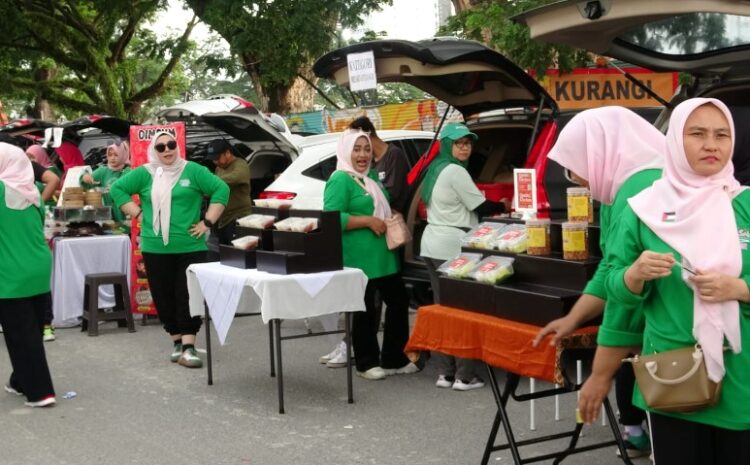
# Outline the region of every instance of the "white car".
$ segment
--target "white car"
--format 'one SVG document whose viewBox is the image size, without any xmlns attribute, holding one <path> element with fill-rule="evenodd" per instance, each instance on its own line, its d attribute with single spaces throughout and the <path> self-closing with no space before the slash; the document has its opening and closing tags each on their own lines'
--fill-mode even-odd
<svg viewBox="0 0 750 465">
<path fill-rule="evenodd" d="M 304 209 L 323 209 L 323 193 L 326 180 L 336 168 L 336 158 L 335 154 L 337 143 L 341 133 L 330 133 L 306 137 L 298 143 L 299 157 L 272 183 L 261 193 L 260 198 L 293 199 L 293 208 Z M 396 144 L 406 156 L 410 167 L 426 152 L 434 136 L 434 132 L 403 130 L 380 130 L 377 135 L 386 142 Z"/>
</svg>

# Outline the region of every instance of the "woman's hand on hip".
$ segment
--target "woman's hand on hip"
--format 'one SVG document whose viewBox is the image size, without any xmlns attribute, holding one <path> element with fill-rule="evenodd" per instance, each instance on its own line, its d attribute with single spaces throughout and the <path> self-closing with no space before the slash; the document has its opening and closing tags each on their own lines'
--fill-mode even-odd
<svg viewBox="0 0 750 465">
<path fill-rule="evenodd" d="M 191 226 L 190 230 L 189 231 L 190 235 L 196 238 L 199 238 L 203 236 L 209 229 L 202 220 L 197 223 Z"/>
<path fill-rule="evenodd" d="M 695 290 L 701 299 L 707 302 L 720 302 L 734 300 L 738 300 L 747 301 L 750 296 L 746 282 L 742 279 L 715 272 L 704 272 L 697 270 L 697 275 L 689 277 L 690 282 L 695 286 Z"/>
<path fill-rule="evenodd" d="M 385 233 L 387 228 L 385 222 L 379 218 L 375 217 L 369 217 L 370 219 L 368 223 L 368 227 L 378 236 L 380 236 Z"/>
</svg>

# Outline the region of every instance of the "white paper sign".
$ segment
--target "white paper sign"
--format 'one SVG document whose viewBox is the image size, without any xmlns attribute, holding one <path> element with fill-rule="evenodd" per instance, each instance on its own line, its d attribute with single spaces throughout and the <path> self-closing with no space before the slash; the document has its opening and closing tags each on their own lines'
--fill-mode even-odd
<svg viewBox="0 0 750 465">
<path fill-rule="evenodd" d="M 350 54 L 347 55 L 350 91 L 358 91 L 372 89 L 376 88 L 377 80 L 375 69 L 375 64 L 374 55 L 372 51 Z"/>
</svg>

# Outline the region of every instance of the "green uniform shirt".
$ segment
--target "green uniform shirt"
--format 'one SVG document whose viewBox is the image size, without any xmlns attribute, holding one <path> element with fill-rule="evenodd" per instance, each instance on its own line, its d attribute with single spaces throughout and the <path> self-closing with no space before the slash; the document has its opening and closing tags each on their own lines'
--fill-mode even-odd
<svg viewBox="0 0 750 465">
<path fill-rule="evenodd" d="M 239 218 L 250 214 L 252 205 L 250 194 L 250 171 L 247 163 L 244 159 L 236 158 L 225 168 L 217 167 L 215 173 L 220 178 L 229 186 L 230 190 L 229 199 L 225 209 L 218 223 L 218 227 L 223 227 Z"/>
<path fill-rule="evenodd" d="M 370 228 L 362 228 L 347 230 L 346 226 L 350 215 L 355 216 L 372 216 L 374 212 L 374 204 L 373 200 L 361 185 L 345 172 L 336 170 L 330 177 L 326 184 L 324 192 L 324 211 L 340 211 L 343 242 L 343 261 L 345 266 L 361 269 L 369 279 L 381 277 L 399 272 L 399 259 L 397 251 L 388 250 L 385 235 L 377 236 Z M 374 171 L 370 171 L 369 177 L 380 184 Z M 387 199 L 389 194 L 380 185 Z"/>
<path fill-rule="evenodd" d="M 85 174 L 81 176 L 80 183 L 83 188 L 87 190 L 97 187 L 101 187 L 111 191 L 111 185 L 125 174 L 131 171 L 131 167 L 125 166 L 121 171 L 115 171 L 104 165 L 94 170 L 91 176 L 96 183 L 92 184 L 85 183 L 82 178 Z M 125 219 L 124 213 L 118 208 L 113 208 L 112 216 L 115 221 L 119 223 L 124 223 Z M 102 197 L 103 206 L 115 206 L 110 193 L 104 193 Z"/>
<path fill-rule="evenodd" d="M 44 209 L 32 205 L 23 210 L 16 210 L 7 208 L 5 200 L 5 184 L 0 180 L 0 299 L 23 298 L 42 294 L 50 291 L 52 256 L 44 237 Z"/>
<path fill-rule="evenodd" d="M 607 330 L 599 332 L 598 341 L 603 346 L 619 346 L 642 345 L 644 354 L 648 354 L 692 346 L 696 342 L 692 334 L 693 320 L 693 292 L 682 279 L 680 266 L 675 266 L 670 276 L 645 283 L 644 290 L 640 295 L 633 294 L 624 284 L 624 272 L 646 250 L 662 253 L 672 252 L 678 264 L 682 257 L 642 223 L 628 205 L 620 217 L 620 224 L 609 244 L 609 251 L 611 269 L 606 282 L 609 303 L 617 304 L 607 308 L 602 326 Z M 750 368 L 750 305 L 740 302 L 740 329 L 743 350 L 738 355 L 726 350 L 724 357 L 726 371 L 720 401 L 716 406 L 690 414 L 668 414 L 675 417 L 732 430 L 750 430 L 750 384 L 747 379 Z M 733 199 L 732 203 L 741 244 L 742 268 L 740 278 L 750 285 L 750 191 L 745 191 Z M 639 391 L 635 389 L 633 403 L 643 408 L 647 408 Z"/>
<path fill-rule="evenodd" d="M 595 273 L 584 289 L 583 293 L 595 296 L 604 300 L 607 298 L 605 283 L 609 268 L 606 258 L 607 239 L 611 234 L 613 228 L 617 226 L 617 221 L 612 221 L 620 216 L 624 208 L 628 205 L 627 200 L 653 184 L 653 182 L 660 178 L 662 173 L 661 169 L 647 169 L 633 174 L 621 185 L 616 194 L 611 205 L 601 204 L 600 209 L 600 247 L 603 258 L 599 264 Z"/>
<path fill-rule="evenodd" d="M 210 197 L 210 203 L 219 203 L 226 205 L 229 194 L 229 187 L 206 168 L 194 162 L 187 163 L 172 191 L 169 244 L 164 245 L 161 233 L 155 235 L 152 224 L 153 210 L 151 202 L 152 177 L 144 165 L 132 170 L 113 184 L 110 193 L 118 209 L 124 204 L 131 201 L 131 195 L 136 194 L 140 196 L 142 210 L 141 223 L 141 248 L 143 252 L 168 254 L 194 252 L 207 250 L 206 236 L 198 238 L 192 237 L 189 232 L 190 227 L 199 221 L 203 197 Z"/>
</svg>

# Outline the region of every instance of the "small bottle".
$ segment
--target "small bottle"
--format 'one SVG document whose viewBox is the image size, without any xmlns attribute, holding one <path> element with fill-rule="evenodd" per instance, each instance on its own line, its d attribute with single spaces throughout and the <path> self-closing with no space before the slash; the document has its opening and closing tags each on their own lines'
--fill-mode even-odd
<svg viewBox="0 0 750 465">
<path fill-rule="evenodd" d="M 573 222 L 593 222 L 593 203 L 589 189 L 582 187 L 572 187 L 567 189 L 567 201 L 568 221 Z"/>
<path fill-rule="evenodd" d="M 550 219 L 531 219 L 526 221 L 526 225 L 528 237 L 527 255 L 543 256 L 547 256 L 551 254 L 550 223 Z"/>
<path fill-rule="evenodd" d="M 578 260 L 576 261 L 587 260 L 589 257 L 588 232 L 588 222 L 566 222 L 562 224 L 562 238 L 563 258 L 566 260 Z"/>
</svg>

